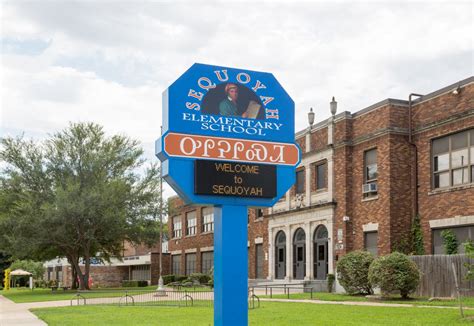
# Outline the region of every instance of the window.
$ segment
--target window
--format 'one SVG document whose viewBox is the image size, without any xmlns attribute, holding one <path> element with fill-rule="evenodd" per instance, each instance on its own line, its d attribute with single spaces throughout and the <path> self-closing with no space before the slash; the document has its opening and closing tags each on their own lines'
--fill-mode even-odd
<svg viewBox="0 0 474 326">
<path fill-rule="evenodd" d="M 213 266 L 213 252 L 211 251 L 209 252 L 203 252 L 201 255 L 201 265 L 202 273 L 206 274 L 209 273 L 209 272 Z"/>
<path fill-rule="evenodd" d="M 432 141 L 432 153 L 433 189 L 455 186 L 474 182 L 474 129 L 473 129 L 436 139 Z"/>
<path fill-rule="evenodd" d="M 48 281 L 52 280 L 53 271 L 53 267 L 48 267 L 48 275 L 47 279 Z"/>
<path fill-rule="evenodd" d="M 366 184 L 373 183 L 377 181 L 378 174 L 377 167 L 377 152 L 376 148 L 368 151 L 367 150 L 364 154 L 364 165 L 365 163 L 364 170 L 364 183 Z"/>
<path fill-rule="evenodd" d="M 365 250 L 371 253 L 375 256 L 377 256 L 377 246 L 378 236 L 378 232 L 365 232 L 364 235 L 364 246 Z"/>
<path fill-rule="evenodd" d="M 213 207 L 204 207 L 202 210 L 202 232 L 213 232 L 214 228 L 214 222 Z"/>
<path fill-rule="evenodd" d="M 56 266 L 56 279 L 58 282 L 62 282 L 63 281 L 63 277 L 62 266 Z"/>
<path fill-rule="evenodd" d="M 443 239 L 441 233 L 445 230 L 451 230 L 455 234 L 458 246 L 458 253 L 462 254 L 465 252 L 464 247 L 464 243 L 474 239 L 474 227 L 472 224 L 471 226 L 451 227 L 450 228 L 436 229 L 433 230 L 433 254 L 446 254 Z"/>
<path fill-rule="evenodd" d="M 327 163 L 325 162 L 323 163 L 319 163 L 315 165 L 315 178 L 316 178 L 315 182 L 316 186 L 316 190 L 319 190 L 327 188 Z"/>
<path fill-rule="evenodd" d="M 196 272 L 196 254 L 194 253 L 192 254 L 186 254 L 186 274 L 184 275 L 189 275 Z"/>
<path fill-rule="evenodd" d="M 255 266 L 255 278 L 258 279 L 263 279 L 264 277 L 263 273 L 264 263 L 264 258 L 263 245 L 261 244 L 256 244 L 255 246 L 255 250 L 256 254 L 255 255 L 256 259 Z"/>
<path fill-rule="evenodd" d="M 136 266 L 131 266 L 131 280 L 143 281 L 147 281 L 151 280 L 151 274 L 150 265 L 134 265 Z"/>
<path fill-rule="evenodd" d="M 305 179 L 304 173 L 305 173 L 304 169 L 303 169 L 296 172 L 296 183 L 295 187 L 296 191 L 296 194 L 299 194 L 304 193 L 305 185 L 304 183 Z"/>
<path fill-rule="evenodd" d="M 180 267 L 181 265 L 181 255 L 173 255 L 172 258 L 172 273 L 175 275 L 180 275 L 181 273 Z"/>
<path fill-rule="evenodd" d="M 173 238 L 180 238 L 182 235 L 182 225 L 181 216 L 176 216 L 174 217 L 173 218 Z"/>
<path fill-rule="evenodd" d="M 186 214 L 186 222 L 187 224 L 186 235 L 190 236 L 191 235 L 195 235 L 196 233 L 197 224 L 196 211 L 192 211 L 187 213 Z"/>
<path fill-rule="evenodd" d="M 263 219 L 264 213 L 263 214 L 263 209 L 255 209 L 255 219 L 258 220 Z"/>
</svg>

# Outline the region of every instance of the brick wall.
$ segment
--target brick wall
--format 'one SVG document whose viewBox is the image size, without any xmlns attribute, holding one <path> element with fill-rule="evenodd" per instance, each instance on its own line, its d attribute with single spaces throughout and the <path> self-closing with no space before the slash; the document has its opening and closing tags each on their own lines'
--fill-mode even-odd
<svg viewBox="0 0 474 326">
<path fill-rule="evenodd" d="M 474 85 L 470 84 L 462 88 L 460 94 L 456 95 L 449 92 L 431 100 L 426 101 L 414 106 L 413 113 L 414 139 L 418 152 L 418 201 L 426 253 L 432 253 L 432 236 L 429 221 L 433 220 L 458 216 L 474 215 L 474 188 L 472 184 L 461 187 L 457 187 L 447 191 L 433 191 L 432 187 L 431 144 L 432 139 L 466 129 L 474 127 Z"/>
<path fill-rule="evenodd" d="M 158 253 L 151 253 L 151 263 L 150 267 L 151 277 L 151 284 L 153 285 L 157 285 L 159 280 L 159 276 L 160 272 L 159 267 L 159 260 L 160 254 Z M 163 267 L 162 275 L 167 275 L 171 274 L 171 257 L 169 253 L 164 253 L 162 259 L 162 269 Z"/>
<path fill-rule="evenodd" d="M 185 205 L 179 197 L 172 197 L 169 204 L 174 207 L 174 215 L 169 217 L 168 226 L 171 235 L 173 230 L 173 216 L 180 216 L 182 219 L 182 227 L 183 233 L 181 238 L 171 238 L 168 245 L 170 254 L 181 254 L 181 262 L 180 269 L 184 275 L 186 265 L 185 260 L 186 250 L 192 249 L 196 249 L 196 271 L 200 272 L 202 270 L 201 253 L 201 249 L 214 246 L 213 239 L 213 233 L 202 233 L 202 210 L 203 206 Z M 256 218 L 254 209 L 249 209 L 248 214 L 248 239 L 249 243 L 248 254 L 249 278 L 255 278 L 256 266 L 256 254 L 255 239 L 259 238 L 263 238 L 263 245 L 264 255 L 268 258 L 268 217 L 264 217 L 259 219 Z M 185 219 L 186 213 L 192 211 L 196 211 L 197 221 L 197 234 L 192 236 L 186 236 L 186 223 Z M 264 277 L 268 276 L 268 261 L 265 259 L 264 270 Z M 264 210 L 265 215 L 268 210 Z M 170 271 L 173 269 L 170 265 Z"/>
</svg>

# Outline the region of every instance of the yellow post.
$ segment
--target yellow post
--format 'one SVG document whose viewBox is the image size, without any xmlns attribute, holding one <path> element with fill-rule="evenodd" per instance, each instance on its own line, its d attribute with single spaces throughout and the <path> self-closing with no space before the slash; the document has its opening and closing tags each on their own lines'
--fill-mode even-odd
<svg viewBox="0 0 474 326">
<path fill-rule="evenodd" d="M 11 269 L 7 269 L 3 272 L 5 273 L 4 282 L 4 290 L 9 290 L 10 288 L 10 275 Z"/>
</svg>

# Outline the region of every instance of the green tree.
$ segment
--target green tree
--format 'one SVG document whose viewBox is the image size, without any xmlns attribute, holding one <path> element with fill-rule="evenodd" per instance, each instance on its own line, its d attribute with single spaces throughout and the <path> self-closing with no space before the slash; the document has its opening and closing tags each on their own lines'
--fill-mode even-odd
<svg viewBox="0 0 474 326">
<path fill-rule="evenodd" d="M 26 271 L 32 273 L 33 278 L 36 280 L 43 279 L 45 269 L 42 262 L 38 262 L 30 260 L 17 260 L 13 262 L 9 268 L 13 271 L 17 269 L 21 269 Z"/>
<path fill-rule="evenodd" d="M 457 254 L 458 252 L 458 242 L 455 234 L 452 230 L 448 229 L 449 230 L 444 230 L 441 232 L 441 236 L 443 240 L 443 245 L 445 249 L 445 253 L 448 255 Z"/>
<path fill-rule="evenodd" d="M 473 241 L 470 240 L 465 243 L 464 244 L 465 252 L 467 256 L 471 259 L 474 259 L 474 245 Z M 468 262 L 464 264 L 467 269 L 466 279 L 469 280 L 474 280 L 474 264 L 472 264 L 469 262 Z"/>
<path fill-rule="evenodd" d="M 421 218 L 419 214 L 417 214 L 414 219 L 412 226 L 411 232 L 412 236 L 412 240 L 413 254 L 416 255 L 424 255 L 425 253 L 423 239 L 423 234 L 421 228 Z"/>
<path fill-rule="evenodd" d="M 337 275 L 339 282 L 344 288 L 347 293 L 351 294 L 373 294 L 373 289 L 368 277 L 369 268 L 375 257 L 369 252 L 360 250 L 356 250 L 344 255 L 337 263 Z"/>
<path fill-rule="evenodd" d="M 0 174 L 0 249 L 12 255 L 14 259 L 28 258 L 36 260 L 44 260 L 65 256 L 73 268 L 73 275 L 77 275 L 81 289 L 88 288 L 91 258 L 97 257 L 107 262 L 112 257 L 121 257 L 124 239 L 136 243 L 150 243 L 158 238 L 156 220 L 151 216 L 161 198 L 159 168 L 155 165 L 144 168 L 143 152 L 137 141 L 121 135 L 107 137 L 101 126 L 93 123 L 72 123 L 64 130 L 53 135 L 46 140 L 38 143 L 17 138 L 6 138 L 1 140 L 0 157 L 3 169 Z"/>
<path fill-rule="evenodd" d="M 414 292 L 419 284 L 421 275 L 417 265 L 404 254 L 397 252 L 395 252 L 388 255 L 376 258 L 371 264 L 369 269 L 368 276 L 369 280 L 372 285 L 380 288 L 383 295 L 387 296 L 394 291 L 399 291 L 402 298 L 407 299 L 410 293 Z"/>
<path fill-rule="evenodd" d="M 5 270 L 9 267 L 10 263 L 10 256 L 9 256 L 2 252 L 0 252 L 0 287 L 4 286 L 3 285 L 4 275 Z"/>
</svg>

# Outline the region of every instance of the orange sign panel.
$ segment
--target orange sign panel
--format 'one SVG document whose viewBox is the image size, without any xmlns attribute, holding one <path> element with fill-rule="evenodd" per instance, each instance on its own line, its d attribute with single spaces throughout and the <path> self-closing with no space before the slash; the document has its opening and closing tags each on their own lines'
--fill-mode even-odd
<svg viewBox="0 0 474 326">
<path fill-rule="evenodd" d="M 287 165 L 294 166 L 298 164 L 299 160 L 299 154 L 297 146 L 294 144 L 270 142 L 258 141 L 230 138 L 202 136 L 186 134 L 172 133 L 168 133 L 164 139 L 164 150 L 169 156 L 178 157 L 232 161 L 274 164 L 275 165 Z"/>
</svg>

